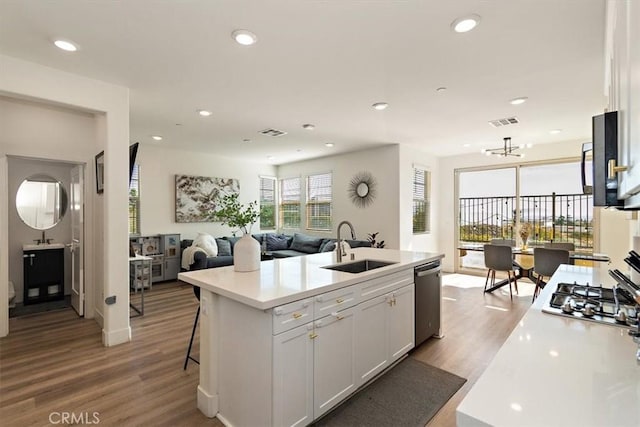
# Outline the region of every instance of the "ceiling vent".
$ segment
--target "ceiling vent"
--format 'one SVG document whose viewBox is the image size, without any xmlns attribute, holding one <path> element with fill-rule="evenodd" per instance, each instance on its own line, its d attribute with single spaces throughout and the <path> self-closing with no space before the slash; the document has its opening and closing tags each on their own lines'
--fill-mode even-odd
<svg viewBox="0 0 640 427">
<path fill-rule="evenodd" d="M 507 117 L 509 118 L 505 118 L 494 120 L 489 121 L 489 122 L 492 126 L 497 128 L 500 127 L 512 124 L 516 124 L 520 122 L 519 121 L 516 117 Z"/>
<path fill-rule="evenodd" d="M 286 132 L 271 128 L 270 128 L 260 131 L 260 133 L 267 136 L 276 137 L 277 137 L 288 134 Z"/>
</svg>

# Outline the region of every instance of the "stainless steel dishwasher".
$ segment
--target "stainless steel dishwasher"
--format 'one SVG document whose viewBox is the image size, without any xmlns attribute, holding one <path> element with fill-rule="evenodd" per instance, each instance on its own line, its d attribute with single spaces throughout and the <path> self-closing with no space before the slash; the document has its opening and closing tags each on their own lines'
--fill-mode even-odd
<svg viewBox="0 0 640 427">
<path fill-rule="evenodd" d="M 441 264 L 440 259 L 432 262 L 415 267 L 414 272 L 415 294 L 415 348 L 432 336 L 442 338 L 441 329 Z"/>
</svg>

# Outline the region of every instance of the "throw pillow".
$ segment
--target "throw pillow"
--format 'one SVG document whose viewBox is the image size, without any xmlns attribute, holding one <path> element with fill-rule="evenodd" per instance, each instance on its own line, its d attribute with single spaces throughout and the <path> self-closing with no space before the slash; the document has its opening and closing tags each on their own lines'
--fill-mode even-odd
<svg viewBox="0 0 640 427">
<path fill-rule="evenodd" d="M 321 244 L 323 239 L 298 233 L 295 233 L 289 249 L 294 250 L 305 253 L 317 253 Z"/>
<path fill-rule="evenodd" d="M 288 249 L 288 240 L 287 236 L 275 234 L 266 234 L 266 247 L 267 251 L 271 251 L 282 250 Z"/>
<path fill-rule="evenodd" d="M 362 247 L 371 247 L 371 242 L 364 240 L 346 240 L 347 244 L 348 243 L 351 248 Z"/>
<path fill-rule="evenodd" d="M 319 250 L 319 252 L 330 252 L 334 250 L 336 246 L 336 240 L 334 239 L 325 239 Z"/>
<path fill-rule="evenodd" d="M 231 246 L 231 242 L 225 239 L 221 238 L 217 238 L 215 239 L 218 249 L 218 256 L 230 256 L 232 255 Z"/>
<path fill-rule="evenodd" d="M 209 256 L 215 257 L 218 253 L 218 249 L 216 244 L 216 240 L 210 235 L 206 233 L 199 233 L 194 241 L 193 245 L 202 248 L 207 254 Z"/>
<path fill-rule="evenodd" d="M 235 243 L 242 237 L 231 236 L 227 236 L 222 239 L 224 239 L 230 242 L 231 250 L 231 251 L 233 255 L 233 250 Z"/>
</svg>

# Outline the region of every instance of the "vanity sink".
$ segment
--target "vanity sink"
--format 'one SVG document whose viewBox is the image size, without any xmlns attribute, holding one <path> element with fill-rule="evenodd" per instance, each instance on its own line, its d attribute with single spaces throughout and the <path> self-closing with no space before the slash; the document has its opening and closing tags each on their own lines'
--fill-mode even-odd
<svg viewBox="0 0 640 427">
<path fill-rule="evenodd" d="M 341 264 L 322 267 L 327 269 L 344 272 L 353 273 L 359 273 L 391 265 L 396 263 L 394 262 L 381 261 L 375 260 L 365 259 L 359 261 Z"/>
</svg>

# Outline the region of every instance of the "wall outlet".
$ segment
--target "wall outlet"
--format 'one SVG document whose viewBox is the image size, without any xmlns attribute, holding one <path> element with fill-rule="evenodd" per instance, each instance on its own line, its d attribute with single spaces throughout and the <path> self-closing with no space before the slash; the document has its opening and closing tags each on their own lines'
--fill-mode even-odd
<svg viewBox="0 0 640 427">
<path fill-rule="evenodd" d="M 116 303 L 116 295 L 105 298 L 105 303 L 108 305 L 112 305 Z"/>
</svg>

